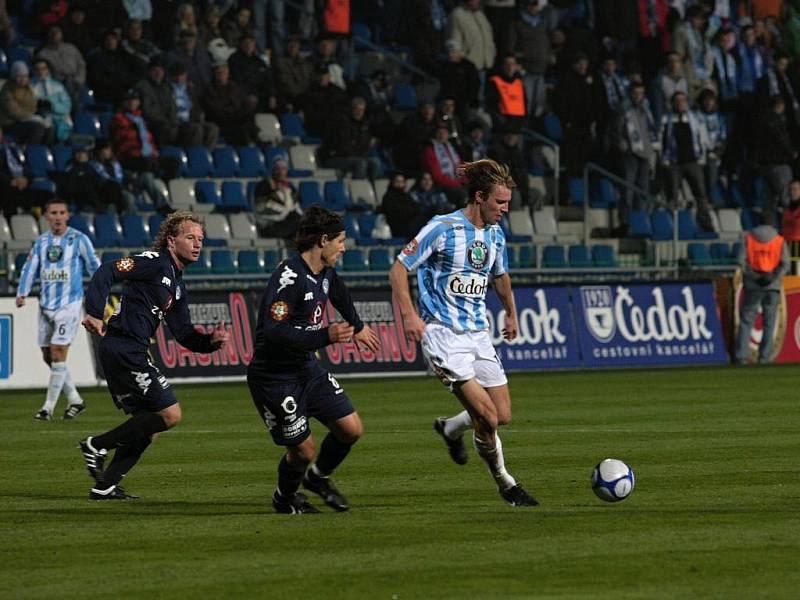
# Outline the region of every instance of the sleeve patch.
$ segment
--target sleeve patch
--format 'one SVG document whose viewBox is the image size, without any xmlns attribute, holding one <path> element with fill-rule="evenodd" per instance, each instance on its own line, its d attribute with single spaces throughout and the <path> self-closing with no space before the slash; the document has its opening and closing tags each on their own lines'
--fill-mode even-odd
<svg viewBox="0 0 800 600">
<path fill-rule="evenodd" d="M 405 255 L 411 255 L 417 252 L 419 244 L 416 238 L 414 238 L 403 248 L 402 253 Z"/>
<path fill-rule="evenodd" d="M 270 315 L 273 320 L 279 321 L 283 321 L 289 317 L 289 307 L 287 303 L 283 301 L 277 301 L 272 304 L 270 308 Z"/>
<path fill-rule="evenodd" d="M 126 273 L 132 271 L 134 267 L 134 262 L 133 258 L 129 257 L 125 257 L 119 259 L 115 261 L 115 265 L 116 269 L 120 272 Z"/>
</svg>

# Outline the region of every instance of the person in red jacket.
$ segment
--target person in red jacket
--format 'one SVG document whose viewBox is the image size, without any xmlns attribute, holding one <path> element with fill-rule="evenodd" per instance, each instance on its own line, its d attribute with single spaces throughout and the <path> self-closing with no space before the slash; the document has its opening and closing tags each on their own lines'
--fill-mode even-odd
<svg viewBox="0 0 800 600">
<path fill-rule="evenodd" d="M 462 161 L 457 150 L 449 140 L 450 136 L 450 131 L 446 122 L 439 122 L 436 126 L 434 137 L 425 149 L 423 155 L 423 168 L 431 173 L 437 186 L 447 197 L 449 201 L 457 207 L 462 207 L 467 196 L 461 187 L 457 172 Z"/>
<path fill-rule="evenodd" d="M 140 173 L 160 174 L 167 180 L 174 178 L 177 174 L 180 164 L 178 160 L 172 157 L 164 157 L 160 156 L 154 137 L 147 127 L 141 111 L 141 100 L 139 94 L 136 90 L 129 90 L 126 94 L 119 111 L 114 116 L 109 125 L 109 136 L 114 152 L 124 169 Z"/>
<path fill-rule="evenodd" d="M 789 246 L 792 263 L 800 260 L 800 180 L 796 179 L 790 183 L 789 190 L 790 202 L 783 212 L 781 226 L 781 234 Z"/>
</svg>

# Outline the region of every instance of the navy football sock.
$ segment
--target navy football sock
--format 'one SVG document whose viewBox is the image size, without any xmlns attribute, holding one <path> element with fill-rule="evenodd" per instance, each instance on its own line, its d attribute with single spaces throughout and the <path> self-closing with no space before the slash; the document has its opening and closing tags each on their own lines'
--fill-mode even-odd
<svg viewBox="0 0 800 600">
<path fill-rule="evenodd" d="M 133 468 L 152 441 L 148 436 L 132 443 L 119 446 L 115 451 L 113 459 L 103 474 L 102 484 L 104 489 L 119 483 L 124 476 Z"/>
<path fill-rule="evenodd" d="M 349 453 L 352 447 L 352 444 L 345 443 L 338 440 L 332 433 L 328 433 L 323 442 L 315 464 L 317 473 L 323 477 L 329 476 L 343 461 Z"/>
<path fill-rule="evenodd" d="M 298 466 L 293 465 L 288 461 L 285 455 L 278 465 L 278 490 L 281 495 L 285 497 L 290 497 L 298 490 L 306 470 L 306 465 Z"/>
<path fill-rule="evenodd" d="M 168 429 L 162 417 L 155 413 L 143 412 L 133 416 L 117 427 L 101 435 L 92 438 L 92 446 L 98 449 L 111 449 L 127 444 L 132 444 L 143 438 L 149 438 L 153 435 Z"/>
</svg>

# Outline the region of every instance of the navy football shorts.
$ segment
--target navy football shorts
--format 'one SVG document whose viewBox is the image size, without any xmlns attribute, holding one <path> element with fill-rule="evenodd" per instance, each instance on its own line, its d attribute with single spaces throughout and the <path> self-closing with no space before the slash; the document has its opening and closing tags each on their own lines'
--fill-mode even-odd
<svg viewBox="0 0 800 600">
<path fill-rule="evenodd" d="M 178 403 L 166 378 L 151 361 L 146 347 L 137 342 L 122 337 L 105 335 L 100 342 L 98 355 L 112 398 L 117 406 L 129 414 L 145 411 L 157 412 Z"/>
<path fill-rule="evenodd" d="M 291 382 L 272 381 L 248 376 L 248 382 L 255 407 L 264 421 L 276 445 L 285 446 L 297 446 L 310 435 L 309 418 L 313 417 L 327 425 L 356 411 L 347 395 L 334 376 L 324 371 L 318 375 L 301 381 Z"/>
</svg>

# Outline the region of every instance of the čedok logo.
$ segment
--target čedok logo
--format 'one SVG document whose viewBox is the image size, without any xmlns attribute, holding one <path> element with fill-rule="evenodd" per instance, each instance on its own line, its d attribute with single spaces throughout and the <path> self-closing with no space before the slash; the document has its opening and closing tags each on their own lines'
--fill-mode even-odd
<svg viewBox="0 0 800 600">
<path fill-rule="evenodd" d="M 448 279 L 448 289 L 454 295 L 462 297 L 477 299 L 481 299 L 485 297 L 488 287 L 488 280 L 486 276 L 452 274 Z"/>
</svg>

